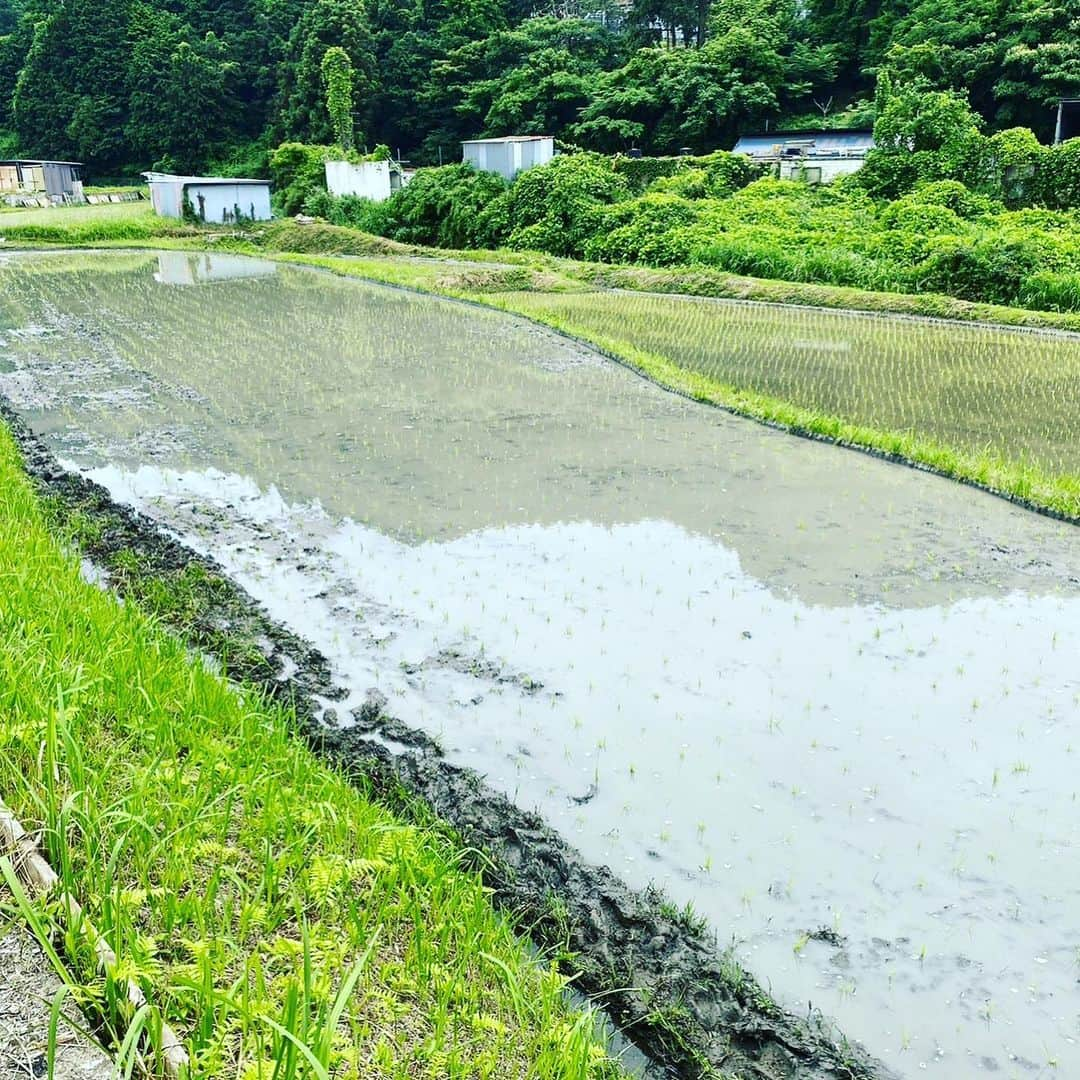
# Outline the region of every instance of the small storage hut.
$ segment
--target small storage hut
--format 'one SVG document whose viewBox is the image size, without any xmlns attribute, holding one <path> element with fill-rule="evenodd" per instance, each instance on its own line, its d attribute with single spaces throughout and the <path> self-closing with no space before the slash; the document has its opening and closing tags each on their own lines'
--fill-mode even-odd
<svg viewBox="0 0 1080 1080">
<path fill-rule="evenodd" d="M 524 170 L 550 162 L 555 155 L 554 138 L 549 136 L 512 136 L 501 138 L 466 141 L 462 143 L 464 161 L 470 163 L 478 170 L 494 172 L 511 181 Z"/>
<path fill-rule="evenodd" d="M 40 196 L 57 203 L 80 203 L 84 201 L 81 174 L 82 164 L 74 162 L 16 159 L 0 161 L 0 197 Z"/>
<path fill-rule="evenodd" d="M 226 224 L 249 220 L 267 220 L 271 219 L 270 186 L 267 180 L 232 178 L 182 176 L 151 172 L 142 174 L 149 184 L 153 209 L 161 216 L 179 218 L 184 216 L 185 202 L 189 205 L 196 218 L 204 222 Z"/>
</svg>

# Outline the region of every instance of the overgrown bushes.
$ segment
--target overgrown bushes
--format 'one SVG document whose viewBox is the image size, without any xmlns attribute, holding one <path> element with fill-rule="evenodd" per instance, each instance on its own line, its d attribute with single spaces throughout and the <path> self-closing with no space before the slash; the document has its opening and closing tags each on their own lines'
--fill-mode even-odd
<svg viewBox="0 0 1080 1080">
<path fill-rule="evenodd" d="M 1080 140 L 1047 149 L 1018 130 L 986 138 L 972 125 L 961 139 L 948 138 L 935 150 L 933 133 L 946 131 L 945 121 L 929 116 L 911 121 L 923 127 L 924 153 L 951 164 L 954 173 L 970 162 L 972 184 L 941 174 L 948 168 L 922 169 L 930 174 L 892 199 L 874 197 L 883 177 L 900 175 L 890 164 L 819 187 L 760 175 L 760 168 L 739 155 L 719 154 L 705 158 L 633 159 L 581 153 L 559 156 L 550 165 L 525 171 L 513 184 L 465 165 L 418 171 L 410 185 L 385 203 L 330 198 L 323 192 L 306 200 L 307 210 L 336 224 L 354 227 L 406 243 L 453 248 L 502 247 L 601 262 L 666 267 L 709 267 L 743 275 L 883 291 L 934 291 L 964 299 L 1058 311 L 1080 310 L 1080 219 L 1076 211 L 1059 207 L 1080 196 Z M 953 101 L 945 101 L 938 110 L 952 118 Z M 1050 184 L 1051 170 L 1060 170 L 1060 184 Z M 636 188 L 650 175 L 656 175 L 640 193 Z M 896 139 L 908 138 L 898 121 Z"/>
</svg>

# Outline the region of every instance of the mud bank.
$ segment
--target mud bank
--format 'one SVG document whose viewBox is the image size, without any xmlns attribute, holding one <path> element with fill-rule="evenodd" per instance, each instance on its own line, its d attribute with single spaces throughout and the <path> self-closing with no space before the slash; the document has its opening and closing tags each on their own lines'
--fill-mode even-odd
<svg viewBox="0 0 1080 1080">
<path fill-rule="evenodd" d="M 767 1080 L 883 1077 L 893 1075 L 861 1049 L 831 1032 L 817 1014 L 801 1019 L 785 1014 L 708 932 L 655 891 L 627 889 L 607 868 L 591 866 L 537 816 L 522 811 L 488 787 L 478 773 L 446 762 L 433 740 L 386 715 L 381 699 L 373 695 L 352 729 L 334 727 L 334 704 L 346 697 L 322 655 L 266 615 L 259 605 L 209 560 L 190 551 L 147 518 L 112 501 L 104 488 L 65 470 L 6 402 L 0 402 L 0 414 L 15 434 L 29 474 L 61 530 L 76 538 L 85 557 L 121 595 L 140 597 L 154 581 L 184 596 L 184 604 L 158 613 L 197 648 L 219 660 L 232 677 L 248 682 L 295 709 L 301 734 L 315 750 L 404 808 L 416 800 L 452 827 L 469 848 L 499 904 L 541 948 L 562 956 L 579 989 L 598 1000 L 623 1032 L 670 1076 L 695 1077 L 728 1073 Z"/>
</svg>

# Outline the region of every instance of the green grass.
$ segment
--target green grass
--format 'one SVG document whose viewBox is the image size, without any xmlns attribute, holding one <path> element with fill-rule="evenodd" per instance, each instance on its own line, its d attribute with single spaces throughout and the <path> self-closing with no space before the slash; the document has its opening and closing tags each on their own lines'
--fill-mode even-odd
<svg viewBox="0 0 1080 1080">
<path fill-rule="evenodd" d="M 491 906 L 488 895 L 442 832 L 401 822 L 311 755 L 291 733 L 289 716 L 210 672 L 132 603 L 122 604 L 81 578 L 77 557 L 61 548 L 26 478 L 10 435 L 0 430 L 0 795 L 32 831 L 40 829 L 50 863 L 121 959 L 118 969 L 101 978 L 79 935 L 61 930 L 65 965 L 82 1001 L 117 1046 L 132 1015 L 120 999 L 117 978 L 136 978 L 154 1007 L 137 1019 L 151 1032 L 162 1015 L 182 1034 L 197 1077 L 285 1080 L 290 1077 L 594 1077 L 618 1075 L 599 1044 L 591 1015 L 566 1008 L 561 976 L 534 961 Z M 39 912 L 46 926 L 55 909 Z"/>
<path fill-rule="evenodd" d="M 130 242 L 170 236 L 199 236 L 197 230 L 173 220 L 161 218 L 155 215 L 148 201 L 95 205 L 14 210 L 0 214 L 0 235 L 6 248 L 31 247 L 43 244 L 77 245 L 107 242 Z"/>
</svg>

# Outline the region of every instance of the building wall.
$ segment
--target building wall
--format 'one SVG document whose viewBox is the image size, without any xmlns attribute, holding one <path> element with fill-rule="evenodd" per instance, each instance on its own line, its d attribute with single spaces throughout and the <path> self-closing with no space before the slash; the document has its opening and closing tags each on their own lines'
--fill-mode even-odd
<svg viewBox="0 0 1080 1080">
<path fill-rule="evenodd" d="M 272 215 L 271 210 L 269 184 L 232 184 L 224 183 L 204 184 L 189 182 L 184 187 L 195 214 L 208 223 L 228 223 L 234 220 L 236 206 L 244 218 L 259 220 L 269 220 Z"/>
<path fill-rule="evenodd" d="M 368 162 L 354 164 L 344 161 L 328 161 L 325 165 L 327 187 L 330 194 L 335 196 L 352 195 L 380 202 L 389 198 L 395 189 L 393 182 L 392 170 L 390 161 Z"/>
<path fill-rule="evenodd" d="M 828 183 L 841 176 L 853 174 L 863 167 L 866 159 L 857 157 L 837 157 L 816 156 L 803 159 L 783 160 L 779 163 L 779 175 L 780 179 L 805 180 L 811 183 Z"/>
<path fill-rule="evenodd" d="M 74 170 L 72 166 L 60 163 L 45 163 L 43 167 L 43 179 L 46 192 L 51 196 L 70 196 L 74 194 Z"/>
<path fill-rule="evenodd" d="M 554 156 L 554 140 L 550 138 L 471 142 L 463 143 L 463 159 L 481 171 L 495 172 L 512 181 L 521 171 L 550 162 Z"/>
<path fill-rule="evenodd" d="M 151 200 L 155 213 L 161 216 L 173 218 L 182 218 L 182 192 L 183 184 L 179 181 L 150 181 Z"/>
</svg>

